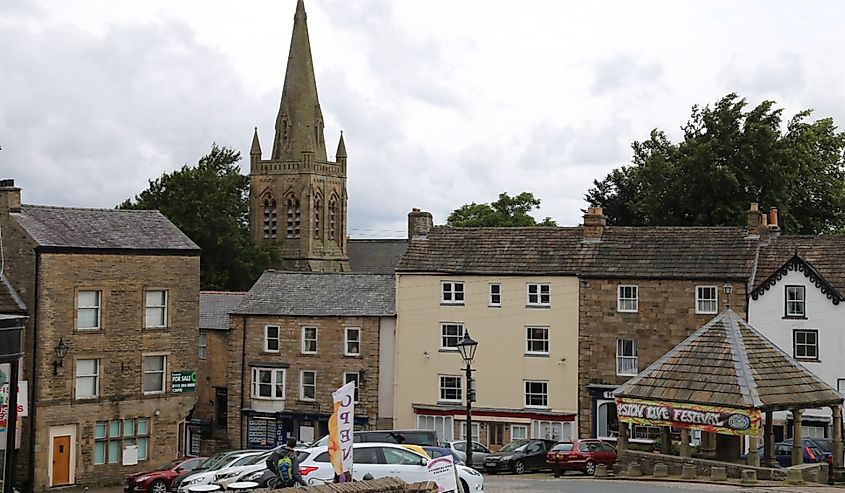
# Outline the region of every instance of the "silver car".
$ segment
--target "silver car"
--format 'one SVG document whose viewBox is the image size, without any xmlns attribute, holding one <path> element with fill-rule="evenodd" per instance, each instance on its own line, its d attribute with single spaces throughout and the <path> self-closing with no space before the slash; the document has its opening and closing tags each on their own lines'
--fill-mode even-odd
<svg viewBox="0 0 845 493">
<path fill-rule="evenodd" d="M 488 448 L 477 442 L 473 441 L 472 446 L 473 450 L 472 457 L 472 463 L 474 468 L 479 468 L 483 466 L 484 458 L 491 453 Z M 462 460 L 466 461 L 466 440 L 459 440 L 457 441 L 446 442 L 445 446 L 453 450 Z"/>
</svg>

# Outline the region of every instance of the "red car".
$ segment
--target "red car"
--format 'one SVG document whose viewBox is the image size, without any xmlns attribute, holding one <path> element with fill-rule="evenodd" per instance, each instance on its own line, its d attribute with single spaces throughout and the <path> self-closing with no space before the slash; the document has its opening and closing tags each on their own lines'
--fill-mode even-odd
<svg viewBox="0 0 845 493">
<path fill-rule="evenodd" d="M 579 470 L 588 475 L 594 475 L 597 464 L 604 464 L 610 467 L 617 461 L 617 451 L 613 446 L 600 440 L 594 439 L 584 439 L 571 442 L 559 442 L 547 453 L 546 462 L 552 466 L 556 477 L 560 475 L 561 470 Z"/>
<path fill-rule="evenodd" d="M 151 471 L 135 473 L 127 477 L 123 484 L 125 493 L 137 493 L 141 492 L 154 493 L 165 493 L 171 489 L 171 484 L 173 480 L 182 474 L 195 468 L 207 458 L 203 457 L 185 457 L 166 463 Z"/>
</svg>

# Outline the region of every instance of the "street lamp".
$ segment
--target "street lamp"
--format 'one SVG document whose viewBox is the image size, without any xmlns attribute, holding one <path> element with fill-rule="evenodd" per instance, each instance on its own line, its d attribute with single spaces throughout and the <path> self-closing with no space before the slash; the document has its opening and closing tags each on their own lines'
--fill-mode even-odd
<svg viewBox="0 0 845 493">
<path fill-rule="evenodd" d="M 466 464 L 469 468 L 473 466 L 472 455 L 472 421 L 471 406 L 475 399 L 475 385 L 472 376 L 473 370 L 471 366 L 479 343 L 471 338 L 467 329 L 463 339 L 456 345 L 465 364 L 467 386 L 466 401 Z"/>
</svg>

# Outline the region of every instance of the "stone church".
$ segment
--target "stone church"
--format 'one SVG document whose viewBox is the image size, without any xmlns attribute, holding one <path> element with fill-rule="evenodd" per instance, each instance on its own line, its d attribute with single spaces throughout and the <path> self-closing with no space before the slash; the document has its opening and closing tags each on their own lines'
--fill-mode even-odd
<svg viewBox="0 0 845 493">
<path fill-rule="evenodd" d="M 257 128 L 254 133 L 250 154 L 250 169 L 251 187 L 250 208 L 251 232 L 258 245 L 274 244 L 280 250 L 282 261 L 278 267 L 283 270 L 330 272 L 349 272 L 350 266 L 347 251 L 347 156 L 342 132 L 337 146 L 336 161 L 328 161 L 323 116 L 319 102 L 303 0 L 298 0 L 297 4 L 289 55 L 279 111 L 276 120 L 272 150 L 269 159 L 263 159 Z"/>
</svg>

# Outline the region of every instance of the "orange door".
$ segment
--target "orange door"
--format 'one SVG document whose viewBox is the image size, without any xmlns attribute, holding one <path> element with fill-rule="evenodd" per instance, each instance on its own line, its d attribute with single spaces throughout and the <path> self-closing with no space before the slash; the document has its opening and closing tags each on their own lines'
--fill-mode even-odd
<svg viewBox="0 0 845 493">
<path fill-rule="evenodd" d="M 55 436 L 53 440 L 52 475 L 52 482 L 51 486 L 65 485 L 70 483 L 70 462 L 71 452 L 70 448 L 71 436 Z"/>
</svg>

